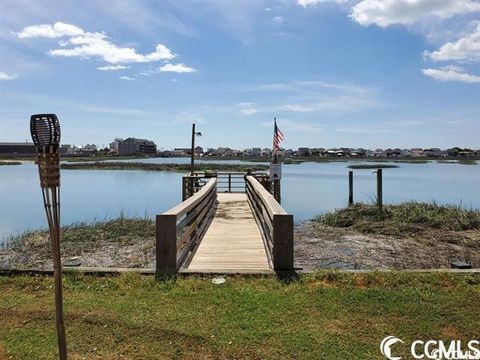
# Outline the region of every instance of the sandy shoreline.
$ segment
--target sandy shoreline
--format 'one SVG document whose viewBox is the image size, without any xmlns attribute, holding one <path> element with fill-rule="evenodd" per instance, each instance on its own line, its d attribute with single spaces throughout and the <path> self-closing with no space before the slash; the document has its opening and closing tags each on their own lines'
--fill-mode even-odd
<svg viewBox="0 0 480 360">
<path fill-rule="evenodd" d="M 351 230 L 327 226 L 315 221 L 303 221 L 295 224 L 295 267 L 305 270 L 326 269 L 356 269 L 363 270 L 386 269 L 425 269 L 450 268 L 453 261 L 470 262 L 474 268 L 480 268 L 480 231 L 470 231 L 454 232 L 449 233 L 444 231 L 431 234 L 427 237 L 399 237 L 364 234 Z M 78 240 L 73 243 L 67 242 L 62 244 L 62 258 L 66 265 L 69 263 L 78 266 L 96 267 L 155 268 L 154 236 L 131 236 L 118 241 L 114 239 L 106 239 L 101 233 L 96 240 L 84 242 Z M 23 241 L 0 251 L 0 268 L 51 269 L 50 243 L 45 233 L 34 232 L 26 237 Z"/>
</svg>

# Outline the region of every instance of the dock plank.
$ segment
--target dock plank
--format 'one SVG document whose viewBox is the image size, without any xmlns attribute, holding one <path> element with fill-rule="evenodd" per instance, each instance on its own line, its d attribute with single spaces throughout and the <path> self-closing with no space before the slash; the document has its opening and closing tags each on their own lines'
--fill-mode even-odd
<svg viewBox="0 0 480 360">
<path fill-rule="evenodd" d="M 229 269 L 230 271 L 253 270 L 263 271 L 270 270 L 269 264 L 261 235 L 248 203 L 246 193 L 218 193 L 218 205 L 214 218 L 187 269 L 194 272 L 210 271 L 218 269 Z"/>
</svg>

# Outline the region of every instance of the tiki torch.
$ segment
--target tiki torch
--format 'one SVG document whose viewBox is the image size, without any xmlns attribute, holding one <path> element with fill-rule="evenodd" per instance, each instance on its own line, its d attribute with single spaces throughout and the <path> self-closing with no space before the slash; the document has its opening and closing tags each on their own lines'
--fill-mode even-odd
<svg viewBox="0 0 480 360">
<path fill-rule="evenodd" d="M 56 114 L 37 114 L 31 116 L 30 123 L 30 127 L 32 139 L 37 149 L 40 180 L 44 204 L 51 239 L 54 273 L 55 295 L 56 320 L 60 360 L 66 360 L 67 356 L 63 308 L 62 289 L 62 272 L 60 250 L 60 171 L 59 158 L 60 136 L 60 125 Z"/>
</svg>

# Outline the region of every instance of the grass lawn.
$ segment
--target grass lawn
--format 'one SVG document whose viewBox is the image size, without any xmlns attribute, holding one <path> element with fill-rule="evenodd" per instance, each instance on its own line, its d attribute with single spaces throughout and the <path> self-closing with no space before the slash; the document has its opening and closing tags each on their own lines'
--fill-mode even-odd
<svg viewBox="0 0 480 360">
<path fill-rule="evenodd" d="M 190 277 L 156 283 L 153 277 L 127 274 L 116 277 L 96 277 L 70 275 L 63 277 L 69 359 L 351 359 L 384 359 L 379 351 L 379 343 L 386 335 L 395 335 L 407 343 L 417 339 L 454 339 L 467 340 L 480 338 L 480 314 L 477 307 L 480 302 L 480 277 L 473 275 L 457 276 L 445 274 L 375 273 L 358 275 L 324 272 L 302 277 L 297 281 L 286 284 L 273 277 L 257 278 L 229 277 L 224 285 L 213 285 L 209 278 Z M 19 276 L 2 276 L 0 280 L 0 359 L 55 359 L 57 355 L 53 299 L 53 279 L 49 277 Z M 407 357 L 408 347 L 397 344 L 395 356 Z"/>
</svg>

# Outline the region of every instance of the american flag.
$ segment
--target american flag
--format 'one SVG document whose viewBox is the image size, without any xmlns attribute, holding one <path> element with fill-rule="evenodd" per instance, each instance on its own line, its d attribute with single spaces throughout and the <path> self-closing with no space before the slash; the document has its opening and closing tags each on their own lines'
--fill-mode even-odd
<svg viewBox="0 0 480 360">
<path fill-rule="evenodd" d="M 275 151 L 279 151 L 281 142 L 284 140 L 284 135 L 280 130 L 277 125 L 276 120 L 276 118 L 274 118 L 274 127 L 273 146 L 273 150 Z"/>
</svg>

